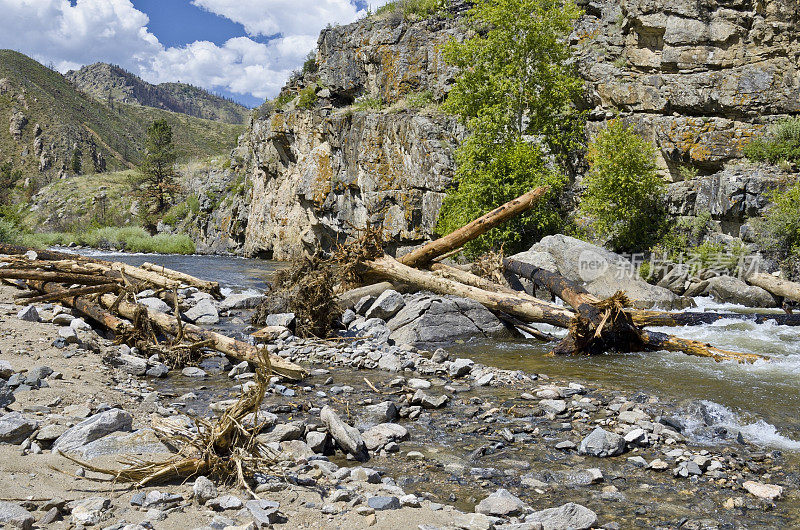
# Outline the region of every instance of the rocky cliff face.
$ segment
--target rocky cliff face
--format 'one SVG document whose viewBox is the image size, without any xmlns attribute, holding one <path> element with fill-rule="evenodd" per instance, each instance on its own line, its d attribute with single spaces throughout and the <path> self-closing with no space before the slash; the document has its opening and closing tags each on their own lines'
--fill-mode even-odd
<svg viewBox="0 0 800 530">
<path fill-rule="evenodd" d="M 455 72 L 442 61 L 439 46 L 457 32 L 456 18 L 437 18 L 413 24 L 392 17 L 361 22 L 324 31 L 319 38 L 318 72 L 293 81 L 283 92 L 288 94 L 316 85 L 317 100 L 312 109 L 298 109 L 296 100 L 284 109 L 253 119 L 242 158 L 248 162 L 253 187 L 244 252 L 286 259 L 300 252 L 329 248 L 354 235 L 369 222 L 383 227 L 392 248 L 414 245 L 429 238 L 454 168 L 453 151 L 464 133 L 453 118 L 423 109 L 407 108 L 405 97 L 427 91 L 426 97 L 442 100 Z M 357 101 L 381 102 L 382 110 L 364 108 Z"/>
<path fill-rule="evenodd" d="M 410 23 L 399 17 L 374 18 L 323 31 L 319 39 L 317 70 L 290 82 L 283 94 L 293 94 L 303 89 L 316 92 L 316 102 L 306 109 L 297 108 L 297 99 L 283 110 L 258 114 L 236 155 L 254 183 L 243 252 L 285 259 L 299 252 L 328 247 L 351 236 L 368 221 L 382 223 L 395 248 L 415 244 L 431 236 L 441 202 L 453 173 L 453 151 L 464 134 L 451 117 L 404 108 L 403 101 L 410 95 L 427 90 L 434 100 L 443 100 L 456 73 L 441 60 L 440 44 L 461 34 L 459 19 L 466 5 L 456 1 L 450 15 Z M 786 115 L 800 112 L 800 57 L 798 0 L 733 0 L 680 0 L 673 2 L 646 0 L 583 0 L 584 15 L 572 37 L 580 72 L 587 84 L 583 104 L 588 112 L 587 134 L 591 136 L 608 119 L 619 115 L 657 145 L 661 170 L 671 180 L 670 207 L 674 215 L 694 215 L 708 208 L 726 233 L 746 236 L 746 221 L 767 203 L 763 193 L 783 177 L 776 169 L 727 168 L 742 157 L 742 147 L 770 123 Z M 394 110 L 357 110 L 363 98 L 380 99 Z"/>
</svg>

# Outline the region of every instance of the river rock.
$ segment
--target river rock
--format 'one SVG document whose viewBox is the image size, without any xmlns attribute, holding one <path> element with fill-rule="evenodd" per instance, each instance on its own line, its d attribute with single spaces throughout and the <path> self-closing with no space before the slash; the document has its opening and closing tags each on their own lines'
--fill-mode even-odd
<svg viewBox="0 0 800 530">
<path fill-rule="evenodd" d="M 391 401 L 385 401 L 377 404 L 364 407 L 365 421 L 369 424 L 379 424 L 394 421 L 398 416 L 398 411 L 396 405 Z"/>
<path fill-rule="evenodd" d="M 13 388 L 4 380 L 0 379 L 0 410 L 15 402 L 15 398 L 13 392 Z"/>
<path fill-rule="evenodd" d="M 161 299 L 153 297 L 147 297 L 138 299 L 138 303 L 143 305 L 147 308 L 154 311 L 165 313 L 170 313 L 171 309 L 169 305 Z"/>
<path fill-rule="evenodd" d="M 405 301 L 402 295 L 394 290 L 390 289 L 383 292 L 373 303 L 365 313 L 366 319 L 377 318 L 387 321 L 396 315 L 405 305 Z"/>
<path fill-rule="evenodd" d="M 209 500 L 218 496 L 218 492 L 214 483 L 205 476 L 200 476 L 194 481 L 193 488 L 194 497 L 200 505 L 204 505 Z"/>
<path fill-rule="evenodd" d="M 52 322 L 54 325 L 61 326 L 69 326 L 74 318 L 71 314 L 67 313 L 60 313 L 55 315 Z"/>
<path fill-rule="evenodd" d="M 553 508 L 537 511 L 525 517 L 526 522 L 540 523 L 544 530 L 587 530 L 594 526 L 597 522 L 597 516 L 595 512 L 581 505 L 573 503 L 567 503 L 557 508 Z"/>
<path fill-rule="evenodd" d="M 526 506 L 524 502 L 517 497 L 511 494 L 508 490 L 501 488 L 481 501 L 475 508 L 475 512 L 491 516 L 496 516 L 503 517 L 517 515 L 523 512 Z"/>
<path fill-rule="evenodd" d="M 77 501 L 70 504 L 73 524 L 78 525 L 91 526 L 99 524 L 102 520 L 105 512 L 110 506 L 111 502 L 109 499 L 101 497 L 91 497 L 86 499 Z"/>
<path fill-rule="evenodd" d="M 35 306 L 29 305 L 17 312 L 17 318 L 24 321 L 33 322 L 40 322 L 41 319 L 37 310 Z"/>
<path fill-rule="evenodd" d="M 556 415 L 565 412 L 567 409 L 567 404 L 564 400 L 556 399 L 544 399 L 540 401 L 540 405 L 545 412 Z"/>
<path fill-rule="evenodd" d="M 445 395 L 434 397 L 419 389 L 412 397 L 411 403 L 414 405 L 420 405 L 424 408 L 429 409 L 436 409 L 445 406 L 449 400 L 449 396 Z"/>
<path fill-rule="evenodd" d="M 265 326 L 274 326 L 283 327 L 288 329 L 292 328 L 295 324 L 296 317 L 295 313 L 287 312 L 289 313 L 281 313 L 271 314 L 266 317 L 265 322 Z"/>
<path fill-rule="evenodd" d="M 228 296 L 220 303 L 220 309 L 223 310 L 228 311 L 232 309 L 251 309 L 257 307 L 263 299 L 262 295 L 243 293 L 236 293 Z"/>
<path fill-rule="evenodd" d="M 390 338 L 401 344 L 437 343 L 469 338 L 489 336 L 505 336 L 509 332 L 497 317 L 480 304 L 472 300 L 451 296 L 439 296 L 422 293 L 417 293 L 406 297 L 406 305 L 386 324 L 391 331 Z"/>
<path fill-rule="evenodd" d="M 275 524 L 285 523 L 288 519 L 278 511 L 279 505 L 277 502 L 265 500 L 253 500 L 245 502 L 245 507 L 253 518 L 258 528 L 268 528 Z"/>
<path fill-rule="evenodd" d="M 52 449 L 54 453 L 58 451 L 69 452 L 79 450 L 84 446 L 111 433 L 118 431 L 130 431 L 132 424 L 132 415 L 126 411 L 114 408 L 90 417 L 68 430 L 54 442 Z"/>
<path fill-rule="evenodd" d="M 135 431 L 130 433 L 116 432 L 109 434 L 71 451 L 71 453 L 79 455 L 86 460 L 92 460 L 99 457 L 113 455 L 150 455 L 157 454 L 164 455 L 171 454 L 170 449 L 160 441 L 153 430 L 148 428 Z"/>
<path fill-rule="evenodd" d="M 625 449 L 625 439 L 620 435 L 606 431 L 600 427 L 598 427 L 582 440 L 579 447 L 579 453 L 600 457 L 604 457 L 615 456 L 623 453 Z"/>
<path fill-rule="evenodd" d="M 62 339 L 68 344 L 80 344 L 80 339 L 75 329 L 71 327 L 61 327 L 58 331 L 58 336 Z"/>
<path fill-rule="evenodd" d="M 751 494 L 759 498 L 772 501 L 781 497 L 783 493 L 783 487 L 777 485 L 767 484 L 755 481 L 747 481 L 742 484 L 743 488 Z"/>
<path fill-rule="evenodd" d="M 23 530 L 27 530 L 31 529 L 35 520 L 34 516 L 21 506 L 12 502 L 0 501 L 0 520 L 1 526 L 7 526 L 10 528 L 19 528 Z"/>
<path fill-rule="evenodd" d="M 0 379 L 7 379 L 16 372 L 15 371 L 12 366 L 9 362 L 4 360 L 0 360 Z"/>
<path fill-rule="evenodd" d="M 206 377 L 207 373 L 201 368 L 197 367 L 186 367 L 182 369 L 182 375 L 186 377 L 194 377 L 199 378 Z"/>
<path fill-rule="evenodd" d="M 777 307 L 776 299 L 767 291 L 757 286 L 752 286 L 737 278 L 730 276 L 724 275 L 708 279 L 707 293 L 719 301 L 729 303 L 742 305 L 750 307 L 757 307 L 768 308 Z"/>
<path fill-rule="evenodd" d="M 241 508 L 244 504 L 238 497 L 231 495 L 226 495 L 210 499 L 206 502 L 205 506 L 216 511 L 223 511 L 237 509 Z"/>
<path fill-rule="evenodd" d="M 260 443 L 279 443 L 285 441 L 301 439 L 305 431 L 305 425 L 299 421 L 295 421 L 276 425 L 273 430 L 267 433 L 259 435 L 258 439 Z"/>
<path fill-rule="evenodd" d="M 402 440 L 408 436 L 408 432 L 406 428 L 398 424 L 392 423 L 382 423 L 365 431 L 362 436 L 367 449 L 373 451 L 381 448 L 390 442 L 394 442 Z"/>
<path fill-rule="evenodd" d="M 448 368 L 448 372 L 451 377 L 461 377 L 469 374 L 472 370 L 475 362 L 470 359 L 464 358 L 458 358 L 450 363 Z"/>
<path fill-rule="evenodd" d="M 326 448 L 328 444 L 328 436 L 326 433 L 317 431 L 309 431 L 306 436 L 306 442 L 310 449 L 315 453 L 321 454 L 324 453 Z"/>
<path fill-rule="evenodd" d="M 579 283 L 590 293 L 602 299 L 612 297 L 618 290 L 623 290 L 637 308 L 647 308 L 658 306 L 667 309 L 677 309 L 693 306 L 693 301 L 676 296 L 668 289 L 649 284 L 639 277 L 635 267 L 629 259 L 598 246 L 567 236 L 559 234 L 545 237 L 525 252 L 514 255 L 511 259 L 532 264 L 550 271 L 559 273 L 569 280 Z"/>
<path fill-rule="evenodd" d="M 133 355 L 118 354 L 113 360 L 124 371 L 132 375 L 139 376 L 145 375 L 147 371 L 147 360 Z"/>
<path fill-rule="evenodd" d="M 211 325 L 219 323 L 219 313 L 212 299 L 201 299 L 196 305 L 185 312 L 185 316 L 189 321 L 199 325 Z"/>
<path fill-rule="evenodd" d="M 360 461 L 364 461 L 368 459 L 365 443 L 359 431 L 343 422 L 332 408 L 325 406 L 320 413 L 320 418 L 337 444 L 346 452 Z"/>
<path fill-rule="evenodd" d="M 15 444 L 19 444 L 34 432 L 38 426 L 38 421 L 26 417 L 18 412 L 11 412 L 0 417 L 0 443 Z"/>
<path fill-rule="evenodd" d="M 368 506 L 376 511 L 393 510 L 402 508 L 399 498 L 394 496 L 374 496 L 369 498 L 367 502 Z"/>
</svg>

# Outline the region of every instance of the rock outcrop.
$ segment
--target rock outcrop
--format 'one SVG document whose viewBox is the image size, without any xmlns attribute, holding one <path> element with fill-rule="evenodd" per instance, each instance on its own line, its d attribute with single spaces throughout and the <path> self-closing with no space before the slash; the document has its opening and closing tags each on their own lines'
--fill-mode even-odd
<svg viewBox="0 0 800 530">
<path fill-rule="evenodd" d="M 454 171 L 453 151 L 466 132 L 454 120 L 435 111 L 415 110 L 405 103 L 408 95 L 424 93 L 434 101 L 443 101 L 457 73 L 442 60 L 441 44 L 452 38 L 462 38 L 461 16 L 467 4 L 454 0 L 450 15 L 409 21 L 398 15 L 371 17 L 352 24 L 323 30 L 318 42 L 317 68 L 291 80 L 281 95 L 285 103 L 302 91 L 306 96 L 301 109 L 299 97 L 279 109 L 266 108 L 256 114 L 233 159 L 247 168 L 253 186 L 243 248 L 244 253 L 284 259 L 300 252 L 328 248 L 355 235 L 367 221 L 383 224 L 392 251 L 431 238 L 440 206 Z M 747 231 L 746 222 L 767 204 L 765 193 L 781 178 L 778 170 L 736 165 L 747 142 L 781 117 L 800 112 L 800 58 L 798 0 L 739 1 L 732 4 L 709 0 L 654 2 L 647 0 L 582 0 L 584 14 L 571 38 L 580 74 L 586 81 L 582 106 L 588 111 L 587 135 L 591 136 L 609 119 L 619 115 L 657 146 L 659 168 L 671 183 L 669 208 L 674 215 L 691 216 L 710 210 L 721 231 L 736 237 Z"/>
</svg>

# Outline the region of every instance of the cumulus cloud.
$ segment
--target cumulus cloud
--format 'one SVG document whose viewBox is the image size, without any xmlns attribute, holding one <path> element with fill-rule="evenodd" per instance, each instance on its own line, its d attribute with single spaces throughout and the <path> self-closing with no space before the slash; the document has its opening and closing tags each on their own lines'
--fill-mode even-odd
<svg viewBox="0 0 800 530">
<path fill-rule="evenodd" d="M 206 41 L 198 41 L 177 47 L 164 47 L 148 29 L 149 18 L 128 0 L 0 0 L 0 48 L 16 49 L 46 64 L 51 63 L 62 72 L 98 61 L 118 64 L 152 82 L 183 81 L 214 90 L 222 90 L 264 98 L 274 96 L 285 81 L 292 69 L 298 67 L 307 53 L 314 48 L 319 31 L 328 24 L 350 23 L 362 14 L 351 0 L 192 0 L 193 5 L 241 24 L 248 35 L 231 39 L 221 45 Z M 268 37 L 266 43 L 251 38 Z M 388 0 L 380 0 L 372 6 L 383 4 Z"/>
</svg>

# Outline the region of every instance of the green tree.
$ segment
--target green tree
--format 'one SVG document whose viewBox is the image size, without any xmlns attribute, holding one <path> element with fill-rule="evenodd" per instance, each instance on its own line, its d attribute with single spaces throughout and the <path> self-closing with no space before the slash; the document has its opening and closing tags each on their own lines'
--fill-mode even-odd
<svg viewBox="0 0 800 530">
<path fill-rule="evenodd" d="M 22 177 L 22 171 L 18 169 L 15 170 L 11 162 L 5 162 L 0 165 L 0 206 L 5 206 L 10 203 L 11 193 L 17 184 L 17 183 Z"/>
<path fill-rule="evenodd" d="M 477 0 L 467 15 L 467 23 L 474 36 L 462 42 L 452 41 L 445 46 L 444 58 L 461 72 L 448 96 L 443 109 L 459 116 L 471 133 L 457 151 L 456 188 L 450 191 L 444 201 L 437 230 L 445 233 L 539 185 L 551 184 L 551 194 L 540 206 L 503 228 L 492 231 L 468 245 L 467 252 L 473 255 L 504 244 L 507 250 L 515 250 L 530 240 L 557 229 L 561 217 L 556 212 L 553 199 L 566 182 L 563 171 L 568 155 L 576 146 L 581 133 L 581 116 L 572 104 L 583 85 L 575 72 L 566 38 L 580 12 L 573 0 Z"/>
<path fill-rule="evenodd" d="M 773 190 L 770 196 L 772 204 L 764 210 L 761 217 L 754 223 L 759 243 L 763 249 L 778 258 L 781 262 L 782 267 L 792 279 L 800 277 L 800 183 L 796 182 L 790 185 Z"/>
<path fill-rule="evenodd" d="M 140 169 L 143 176 L 143 198 L 149 214 L 159 214 L 167 210 L 179 189 L 175 181 L 175 174 L 174 165 L 177 158 L 172 138 L 172 129 L 166 120 L 157 120 L 147 129 L 146 150 L 143 163 Z"/>
<path fill-rule="evenodd" d="M 620 120 L 615 118 L 590 142 L 588 152 L 589 172 L 584 179 L 585 189 L 581 204 L 581 213 L 585 215 L 595 233 L 616 251 L 640 251 L 649 249 L 663 232 L 667 221 L 665 206 L 665 182 L 658 175 L 655 164 L 655 149 L 651 142 L 646 141 Z"/>
<path fill-rule="evenodd" d="M 82 154 L 79 148 L 76 147 L 73 152 L 71 163 L 71 167 L 73 174 L 77 175 L 81 174 L 82 168 Z"/>
</svg>

